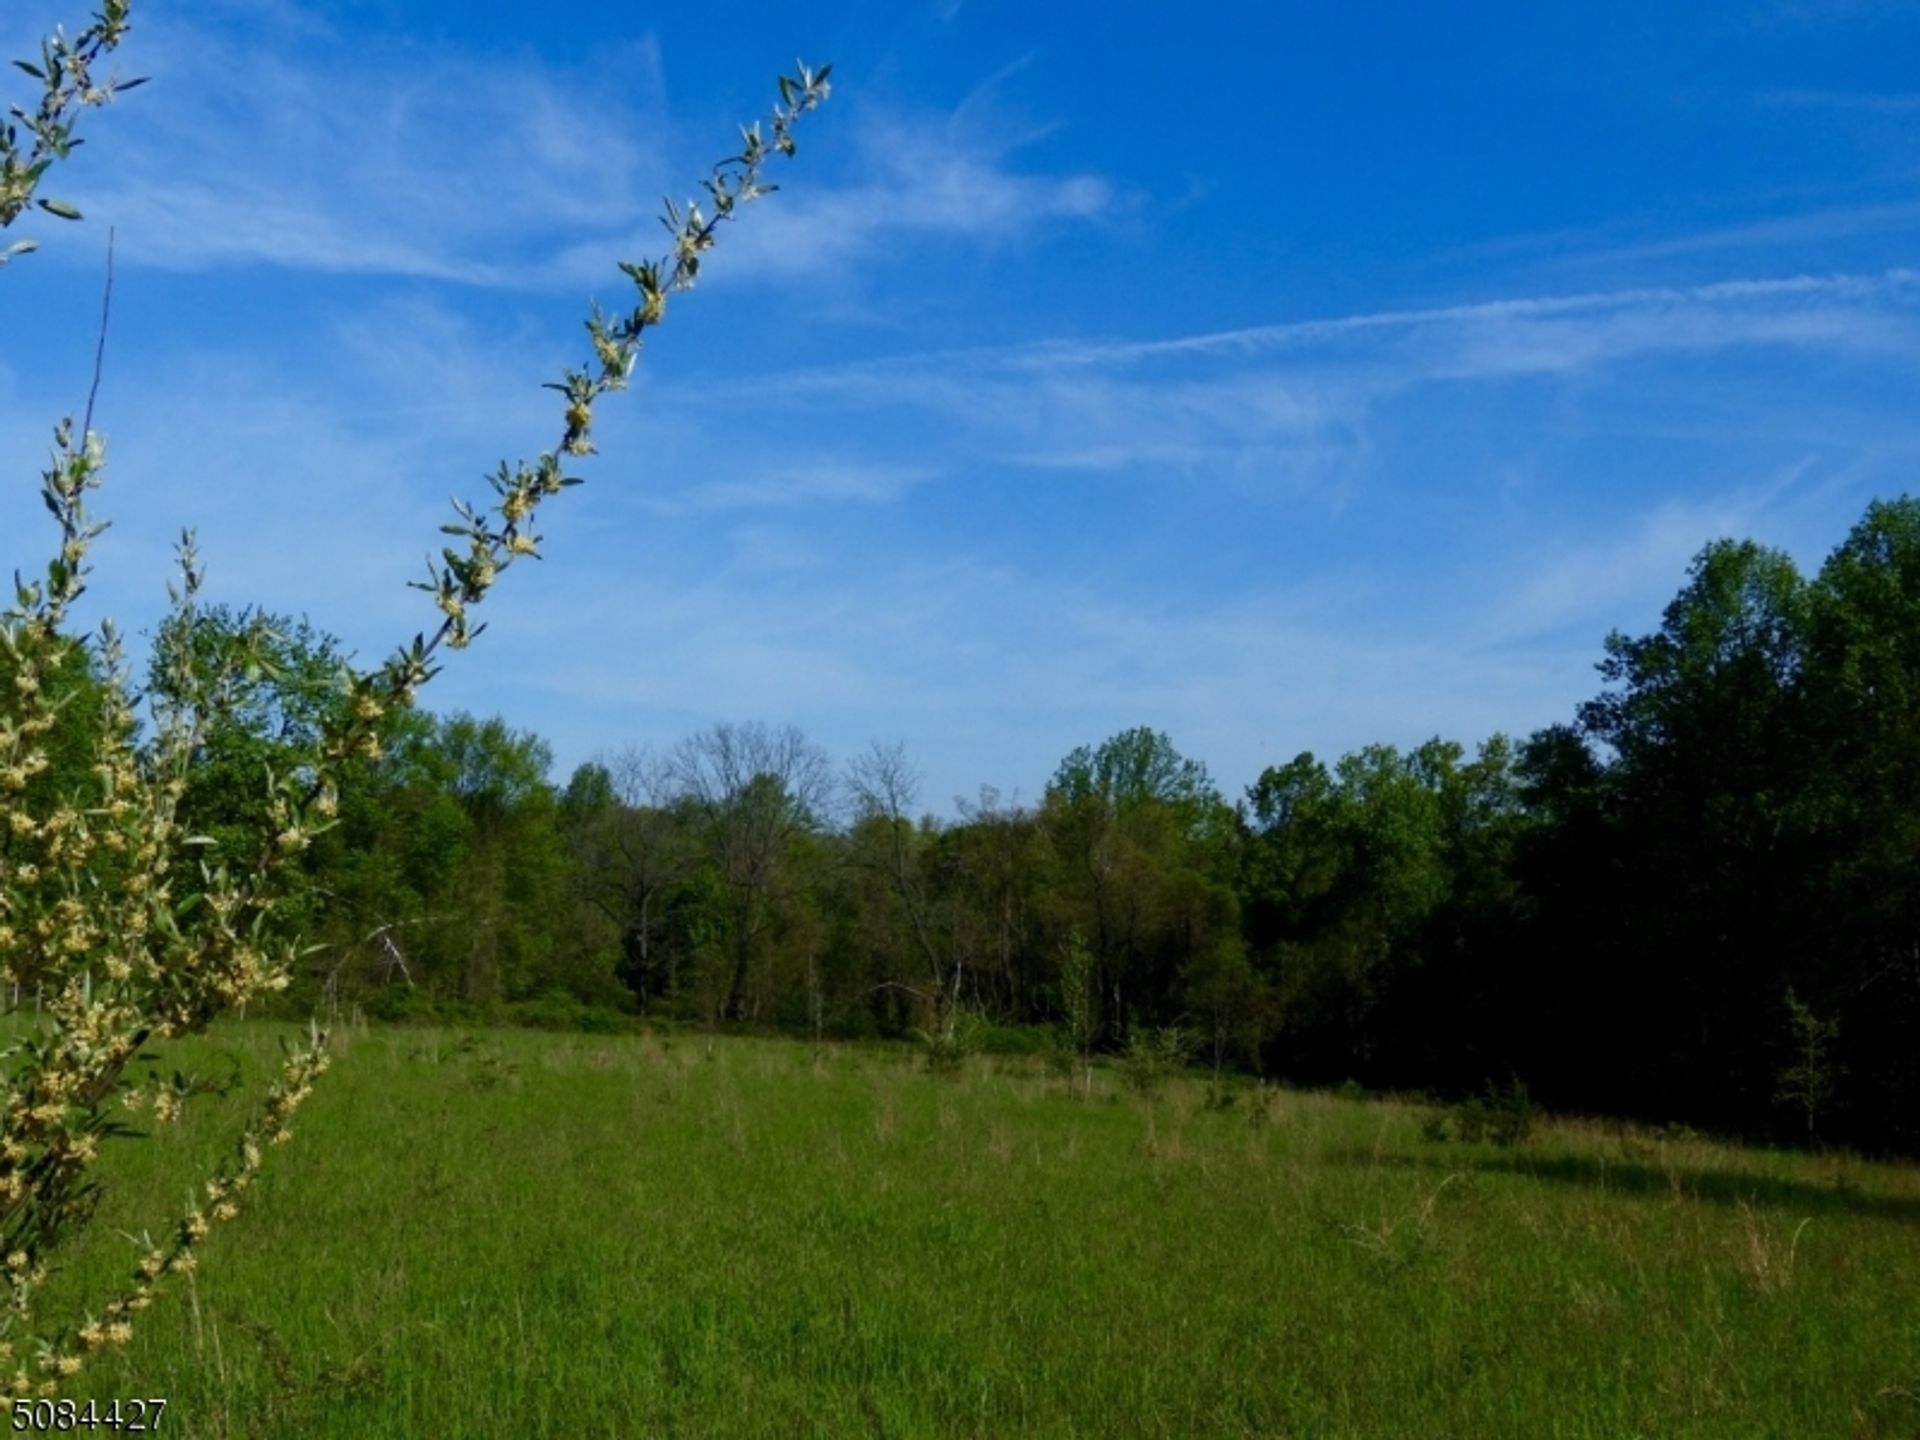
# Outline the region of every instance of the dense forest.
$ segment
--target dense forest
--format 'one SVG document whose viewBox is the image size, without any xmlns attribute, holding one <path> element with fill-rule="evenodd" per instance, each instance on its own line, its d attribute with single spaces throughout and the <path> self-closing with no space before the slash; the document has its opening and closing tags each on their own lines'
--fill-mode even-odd
<svg viewBox="0 0 1920 1440">
<path fill-rule="evenodd" d="M 1786 1139 L 1920 1153 L 1920 500 L 1876 503 L 1812 579 L 1777 550 L 1726 540 L 1702 550 L 1654 634 L 1606 637 L 1597 695 L 1564 722 L 1518 740 L 1363 747 L 1330 763 L 1304 753 L 1230 799 L 1162 733 L 1136 728 L 1064 756 L 1036 806 L 1006 804 L 989 788 L 948 822 L 926 816 L 908 751 L 879 746 L 839 767 L 795 728 L 723 723 L 665 749 L 611 753 L 554 785 L 546 743 L 499 720 L 402 712 L 342 795 L 337 824 L 310 844 L 303 892 L 281 919 L 313 942 L 293 1005 L 360 1005 L 375 1016 L 519 1014 L 560 1024 L 621 1011 L 688 1023 L 792 1028 L 827 1036 L 967 1034 L 985 1045 L 1066 1035 L 1100 1051 L 1179 1029 L 1195 1061 L 1287 1080 L 1463 1094 L 1520 1081 L 1545 1105 Z M 298 765 L 342 691 L 338 643 L 308 626 L 213 609 L 156 640 L 156 657 L 247 655 L 231 672 L 182 804 L 207 853 L 257 824 L 264 772 Z M 65 745 L 32 784 L 80 790 L 91 676 L 69 673 Z M 155 659 L 150 692 L 164 705 L 174 667 Z"/>
</svg>

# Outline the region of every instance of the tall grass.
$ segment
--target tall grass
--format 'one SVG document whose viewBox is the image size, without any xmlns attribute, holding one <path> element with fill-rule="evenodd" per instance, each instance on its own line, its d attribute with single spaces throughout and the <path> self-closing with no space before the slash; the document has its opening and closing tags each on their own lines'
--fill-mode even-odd
<svg viewBox="0 0 1920 1440">
<path fill-rule="evenodd" d="M 167 1396 L 172 1433 L 189 1436 L 1440 1436 L 1911 1436 L 1920 1432 L 1920 1172 L 1579 1125 L 1547 1125 L 1521 1149 L 1425 1141 L 1416 1108 L 1253 1090 L 1227 1106 L 1183 1078 L 1144 1098 L 1099 1072 L 1086 1102 L 1028 1060 L 972 1058 L 960 1078 L 930 1076 L 913 1052 L 759 1041 L 374 1030 L 346 1036 L 348 1052 L 301 1118 L 313 1141 L 263 1177 L 253 1224 L 216 1233 L 187 1294 L 81 1382 L 94 1394 Z M 211 1093 L 151 1144 L 121 1148 L 97 1239 L 54 1284 L 84 1295 L 133 1251 L 111 1232 L 148 1197 L 183 1193 L 230 1125 Z M 195 1059 L 207 1077 L 264 1074 L 278 1054 L 269 1026 L 216 1029 Z"/>
</svg>

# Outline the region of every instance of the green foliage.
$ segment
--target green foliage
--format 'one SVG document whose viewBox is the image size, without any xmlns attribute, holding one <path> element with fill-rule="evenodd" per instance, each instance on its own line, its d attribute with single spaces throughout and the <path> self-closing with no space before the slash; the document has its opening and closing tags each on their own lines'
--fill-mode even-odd
<svg viewBox="0 0 1920 1440">
<path fill-rule="evenodd" d="M 968 1059 L 982 1049 L 984 1023 L 974 1012 L 964 1009 L 955 1009 L 931 1026 L 914 1030 L 929 1072 L 938 1075 L 953 1076 L 962 1072 Z"/>
<path fill-rule="evenodd" d="M 1435 739 L 1409 752 L 1374 745 L 1342 758 L 1331 772 L 1310 754 L 1263 773 L 1248 793 L 1250 830 L 1239 879 L 1252 957 L 1271 975 L 1290 1062 L 1315 1079 L 1353 1073 L 1377 1084 L 1455 1083 L 1434 1057 L 1447 1048 L 1444 1027 L 1483 981 L 1471 972 L 1486 931 L 1514 910 L 1508 864 L 1522 822 L 1512 746 L 1496 735 L 1469 762 L 1459 746 Z"/>
<path fill-rule="evenodd" d="M 1169 1080 L 1183 1070 L 1191 1054 L 1192 1040 L 1179 1026 L 1156 1028 L 1137 1028 L 1130 1037 L 1120 1059 L 1121 1074 L 1129 1089 L 1142 1096 L 1150 1098 L 1159 1094 Z"/>
<path fill-rule="evenodd" d="M 1487 1086 L 1482 1092 L 1455 1105 L 1449 1115 L 1455 1137 L 1464 1143 L 1476 1144 L 1486 1140 L 1504 1149 L 1524 1143 L 1532 1136 L 1538 1115 L 1526 1086 L 1515 1077 L 1506 1087 Z M 1429 1127 L 1428 1138 L 1439 1138 Z"/>
<path fill-rule="evenodd" d="M 1261 774 L 1236 815 L 1164 736 L 1142 729 L 1073 752 L 1038 808 L 1007 807 L 989 792 L 949 823 L 916 814 L 915 778 L 900 748 L 876 747 L 847 768 L 848 808 L 836 815 L 822 757 L 797 731 L 721 726 L 663 754 L 610 754 L 553 790 L 539 742 L 500 723 L 395 712 L 381 721 L 381 758 L 356 760 L 335 831 L 315 836 L 301 863 L 322 941 L 299 990 L 398 1014 L 455 1000 L 491 1017 L 557 989 L 605 1009 L 847 1035 L 938 1036 L 961 1009 L 994 1027 L 1048 1026 L 1061 1037 L 1050 1063 L 1084 1091 L 1099 1051 L 1122 1052 L 1138 1026 L 1187 1025 L 1211 1069 L 1463 1095 L 1490 1073 L 1526 1073 L 1554 1105 L 1768 1131 L 1784 1113 L 1807 1139 L 1806 1063 L 1768 990 L 1822 996 L 1813 1103 L 1821 1135 L 1909 1144 L 1899 1096 L 1920 1088 L 1900 1038 L 1919 1007 L 1908 936 L 1920 919 L 1908 828 L 1920 805 L 1920 756 L 1901 696 L 1920 692 L 1904 627 L 1920 609 L 1920 525 L 1910 504 L 1876 506 L 1812 584 L 1760 547 L 1720 544 L 1703 552 L 1657 634 L 1609 641 L 1608 690 L 1572 724 L 1467 750 L 1439 739 L 1407 750 L 1369 746 L 1326 765 L 1307 755 Z M 286 707 L 229 665 L 242 722 L 202 748 L 297 766 L 270 715 Z M 185 800 L 220 835 L 214 765 Z M 223 614 L 201 624 L 236 650 L 243 626 Z M 324 662 L 291 664 L 326 694 Z M 75 716 L 97 683 L 74 670 Z M 327 637 L 307 631 L 301 646 L 325 655 Z"/>
<path fill-rule="evenodd" d="M 568 990 L 552 988 L 533 1001 L 519 1003 L 509 1013 L 517 1023 L 540 1029 L 573 1031 L 592 1034 L 630 1034 L 635 1027 L 632 1018 L 608 1007 L 585 1004 Z"/>
<path fill-rule="evenodd" d="M 975 1041 L 979 1054 L 1006 1057 L 1031 1056 L 1045 1057 L 1058 1048 L 1059 1036 L 1057 1031 L 1047 1026 L 998 1023 L 976 1013 Z"/>
<path fill-rule="evenodd" d="M 1239 904 L 1233 885 L 1239 836 L 1234 816 L 1214 791 L 1203 767 L 1180 756 L 1165 735 L 1139 728 L 1114 737 L 1096 749 L 1079 748 L 1064 760 L 1036 818 L 1042 902 L 1054 934 L 1079 934 L 1088 950 L 1090 1013 L 1100 1044 L 1124 1045 L 1131 1015 L 1169 1023 L 1177 1017 L 1181 976 L 1218 957 L 1240 932 Z"/>
<path fill-rule="evenodd" d="M 1118 811 L 1128 810 L 1145 803 L 1166 805 L 1200 816 L 1220 800 L 1204 765 L 1181 756 L 1165 733 L 1141 726 L 1115 735 L 1097 747 L 1079 746 L 1061 761 L 1050 784 L 1072 805 L 1097 798 Z"/>
<path fill-rule="evenodd" d="M 1821 1018 L 1789 988 L 1785 997 L 1792 1058 L 1782 1067 L 1775 1093 L 1776 1101 L 1803 1117 L 1807 1144 L 1814 1144 L 1817 1120 L 1824 1113 L 1836 1090 L 1839 1073 L 1832 1052 L 1840 1031 L 1837 1020 Z"/>
</svg>

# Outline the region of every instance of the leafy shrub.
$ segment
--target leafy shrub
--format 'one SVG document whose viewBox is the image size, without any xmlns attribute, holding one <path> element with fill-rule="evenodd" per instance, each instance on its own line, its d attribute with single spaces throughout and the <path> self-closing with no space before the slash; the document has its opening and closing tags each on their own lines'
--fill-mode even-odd
<svg viewBox="0 0 1920 1440">
<path fill-rule="evenodd" d="M 968 1057 L 979 1052 L 985 1023 L 974 1011 L 955 1007 L 943 1020 L 929 1028 L 915 1030 L 914 1034 L 921 1048 L 928 1072 L 951 1077 L 962 1072 Z"/>
<path fill-rule="evenodd" d="M 1158 1094 L 1169 1077 L 1184 1068 L 1191 1051 L 1191 1040 L 1179 1027 L 1137 1028 L 1130 1037 L 1121 1059 L 1121 1074 L 1127 1086 L 1138 1094 L 1150 1097 Z"/>
<path fill-rule="evenodd" d="M 984 1054 L 1003 1056 L 1045 1056 L 1058 1046 L 1058 1032 L 1048 1027 L 1001 1024 L 981 1019 L 975 1037 L 979 1051 Z"/>
<path fill-rule="evenodd" d="M 368 1019 L 382 1023 L 453 1028 L 483 1026 L 496 1023 L 498 1013 L 456 996 L 438 996 L 425 988 L 395 985 L 384 987 L 371 995 L 361 1010 Z"/>
<path fill-rule="evenodd" d="M 1486 1139 L 1503 1148 L 1524 1143 L 1531 1136 L 1537 1113 L 1526 1086 L 1516 1078 L 1503 1088 L 1490 1085 L 1481 1093 L 1455 1106 L 1450 1114 L 1456 1138 L 1465 1143 L 1478 1143 Z M 1428 1139 L 1445 1138 L 1444 1125 L 1439 1136 L 1427 1131 Z"/>
<path fill-rule="evenodd" d="M 549 990 L 534 1001 L 519 1003 L 509 1007 L 508 1016 L 517 1023 L 535 1028 L 599 1034 L 617 1034 L 631 1032 L 635 1025 L 629 1017 L 614 1009 L 584 1002 L 568 990 L 556 988 Z"/>
</svg>

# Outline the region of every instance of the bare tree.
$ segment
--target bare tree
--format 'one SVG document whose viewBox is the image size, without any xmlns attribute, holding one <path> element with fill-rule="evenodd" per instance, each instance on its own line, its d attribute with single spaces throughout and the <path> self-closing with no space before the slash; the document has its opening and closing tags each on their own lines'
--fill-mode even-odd
<svg viewBox="0 0 1920 1440">
<path fill-rule="evenodd" d="M 974 988 L 980 994 L 984 983 L 994 983 L 1000 1002 L 1014 1013 L 1025 1013 L 1052 971 L 1037 966 L 1039 952 L 1031 943 L 1033 929 L 1032 896 L 1039 879 L 1034 852 L 1036 815 L 1014 799 L 1005 801 L 994 787 L 982 785 L 977 802 L 955 797 L 961 823 L 955 828 L 952 884 L 956 890 L 955 944 L 970 957 Z"/>
<path fill-rule="evenodd" d="M 724 1008 L 727 1015 L 741 1019 L 747 1014 L 747 989 L 753 961 L 770 926 L 797 886 L 791 854 L 794 841 L 820 828 L 836 791 L 828 756 L 793 725 L 773 728 L 757 722 L 731 724 L 723 722 L 680 743 L 667 769 L 697 819 L 705 856 L 714 866 L 727 895 L 726 942 L 731 969 Z"/>
<path fill-rule="evenodd" d="M 938 938 L 919 836 L 912 817 L 920 778 L 901 743 L 888 745 L 875 741 L 848 765 L 846 786 L 855 812 L 849 863 L 880 876 L 904 918 L 911 942 L 925 966 L 928 979 L 926 998 L 935 1012 L 934 1021 L 950 1025 L 959 1008 L 964 974 L 961 953 Z"/>
<path fill-rule="evenodd" d="M 572 836 L 586 899 L 612 923 L 619 935 L 621 976 L 644 1006 L 659 994 L 672 994 L 677 982 L 674 951 L 666 946 L 666 976 L 659 977 L 663 898 L 691 871 L 698 857 L 686 824 L 684 798 L 669 760 L 642 746 L 630 746 L 596 760 L 604 792 L 583 797 L 583 813 L 576 817 Z"/>
</svg>

